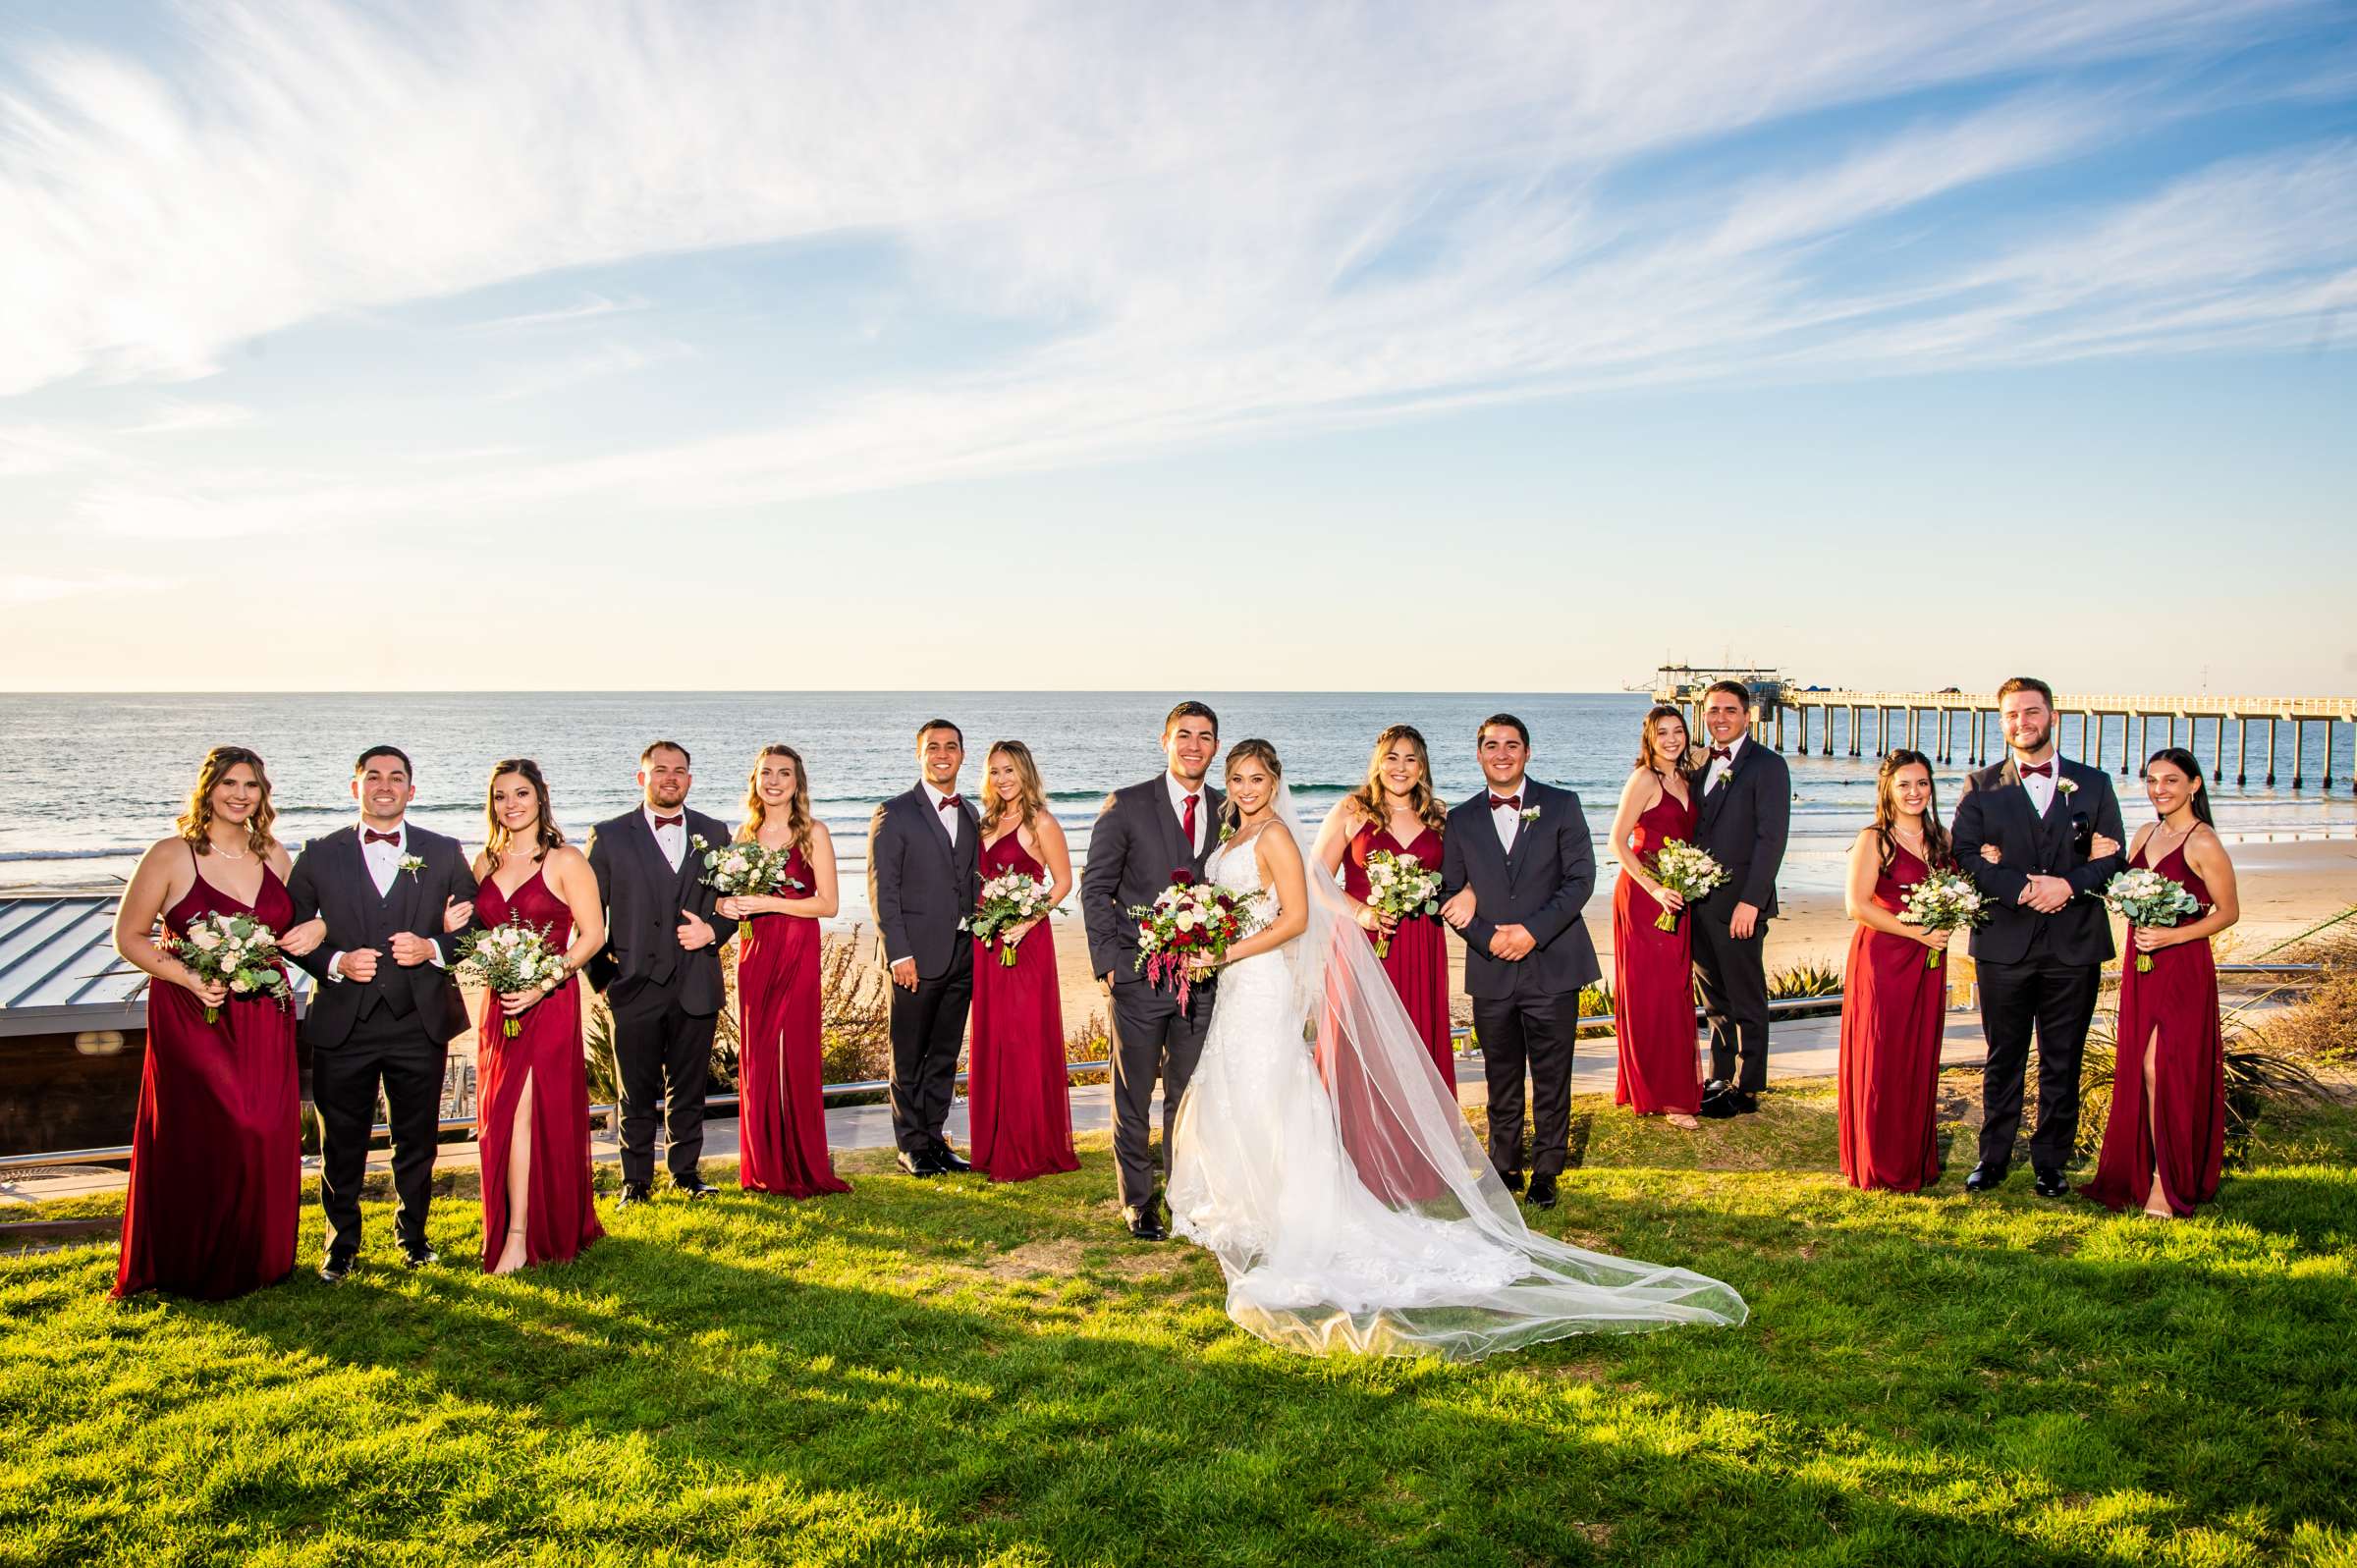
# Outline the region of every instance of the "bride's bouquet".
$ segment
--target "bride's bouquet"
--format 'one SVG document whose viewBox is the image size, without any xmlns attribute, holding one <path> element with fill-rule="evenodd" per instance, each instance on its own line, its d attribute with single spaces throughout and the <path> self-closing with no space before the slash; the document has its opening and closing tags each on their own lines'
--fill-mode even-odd
<svg viewBox="0 0 2357 1568">
<path fill-rule="evenodd" d="M 238 1000 L 266 997 L 286 1007 L 292 995 L 272 928 L 250 914 L 208 912 L 191 920 L 186 936 L 166 936 L 158 945 L 178 957 L 200 982 L 223 985 Z M 206 1005 L 203 1018 L 207 1025 L 218 1021 L 220 1008 Z"/>
<path fill-rule="evenodd" d="M 1442 878 L 1439 872 L 1423 867 L 1415 855 L 1376 849 L 1368 854 L 1364 868 L 1369 886 L 1368 905 L 1380 915 L 1398 919 L 1418 915 L 1438 915 Z M 1374 948 L 1378 959 L 1388 956 L 1390 936 L 1378 932 Z"/>
<path fill-rule="evenodd" d="M 1915 884 L 1906 894 L 1897 918 L 1900 923 L 1933 932 L 1972 929 L 1986 922 L 1991 912 L 1988 898 L 1970 879 L 1959 874 L 1935 872 Z M 1926 948 L 1926 968 L 1942 968 L 1944 949 Z"/>
<path fill-rule="evenodd" d="M 461 941 L 456 976 L 464 983 L 478 984 L 491 994 L 484 1004 L 497 1006 L 499 995 L 538 989 L 547 981 L 564 977 L 563 954 L 551 946 L 548 927 L 532 927 L 516 918 L 499 926 L 467 933 Z M 503 1020 L 503 1037 L 513 1039 L 521 1034 L 521 1018 L 510 1015 Z"/>
<path fill-rule="evenodd" d="M 704 871 L 701 880 L 724 896 L 753 896 L 804 891 L 806 885 L 787 874 L 794 852 L 793 844 L 771 850 L 752 840 L 736 840 L 715 849 L 700 834 L 691 838 L 692 846 L 700 853 Z M 738 922 L 739 937 L 750 939 L 750 920 Z"/>
<path fill-rule="evenodd" d="M 2149 868 L 2125 870 L 2114 875 L 2102 891 L 2107 906 L 2133 926 L 2173 927 L 2185 916 L 2199 916 L 2203 907 L 2185 886 Z M 2138 972 L 2149 972 L 2154 965 L 2150 952 L 2138 951 L 2134 965 Z"/>
<path fill-rule="evenodd" d="M 1050 902 L 1051 883 L 1043 878 L 1034 878 L 1016 870 L 1009 870 L 981 884 L 976 910 L 959 924 L 987 947 L 997 938 L 1001 966 L 1014 967 L 1018 959 L 1017 946 L 1004 941 L 1001 935 L 1007 928 L 1052 913 L 1055 906 Z"/>
<path fill-rule="evenodd" d="M 1128 913 L 1139 922 L 1139 967 L 1153 985 L 1175 989 L 1178 1007 L 1184 1012 L 1191 993 L 1193 960 L 1203 959 L 1216 963 L 1233 944 L 1261 924 L 1250 899 L 1219 886 L 1200 882 L 1193 872 L 1183 869 L 1174 871 L 1172 884 L 1148 905 L 1133 906 Z"/>
<path fill-rule="evenodd" d="M 1665 890 L 1677 893 L 1686 904 L 1695 902 L 1726 882 L 1728 874 L 1714 857 L 1693 843 L 1675 838 L 1667 840 L 1645 864 Z M 1662 909 L 1653 920 L 1658 930 L 1669 932 L 1676 930 L 1680 911 Z"/>
</svg>

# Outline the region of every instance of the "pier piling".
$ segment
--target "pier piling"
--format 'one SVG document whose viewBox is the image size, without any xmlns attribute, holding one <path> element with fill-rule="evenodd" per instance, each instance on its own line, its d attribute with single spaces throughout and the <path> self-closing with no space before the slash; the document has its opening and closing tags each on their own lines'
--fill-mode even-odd
<svg viewBox="0 0 2357 1568">
<path fill-rule="evenodd" d="M 2247 783 L 2248 716 L 2236 715 L 2238 760 L 2236 784 L 2240 787 Z"/>
</svg>

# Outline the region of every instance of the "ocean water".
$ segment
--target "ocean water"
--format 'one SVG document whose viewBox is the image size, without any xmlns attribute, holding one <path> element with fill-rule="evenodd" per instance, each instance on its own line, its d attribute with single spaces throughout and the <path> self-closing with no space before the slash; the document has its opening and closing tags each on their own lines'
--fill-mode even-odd
<svg viewBox="0 0 2357 1568">
<path fill-rule="evenodd" d="M 762 743 L 784 740 L 806 757 L 815 805 L 837 839 L 847 921 L 862 915 L 865 829 L 875 803 L 915 782 L 914 731 L 934 716 L 956 721 L 967 736 L 966 792 L 979 792 L 987 743 L 1014 737 L 1030 745 L 1078 857 L 1107 789 L 1159 773 L 1161 720 L 1179 693 L 1003 692 L 545 693 L 0 695 L 0 888 L 106 886 L 127 875 L 144 844 L 169 832 L 206 748 L 225 741 L 253 747 L 269 763 L 281 838 L 293 846 L 352 820 L 351 767 L 364 745 L 394 743 L 416 763 L 415 820 L 472 844 L 481 841 L 488 769 L 499 758 L 528 754 L 543 766 L 561 823 L 576 837 L 634 802 L 636 759 L 645 742 L 661 736 L 687 746 L 695 761 L 694 805 L 729 822 L 740 818 L 750 761 Z M 1362 778 L 1374 735 L 1391 723 L 1414 723 L 1427 737 L 1441 793 L 1456 801 L 1481 786 L 1472 739 L 1481 719 L 1500 710 L 1516 713 L 1533 731 L 1533 776 L 1578 791 L 1600 839 L 1632 758 L 1647 697 L 1641 694 L 1209 693 L 1227 741 L 1254 735 L 1273 740 L 1304 809 L 1318 815 Z M 1789 753 L 1795 796 L 1792 844 L 1782 882 L 1789 889 L 1837 889 L 1846 844 L 1872 814 L 1874 759 L 1850 760 L 1838 730 L 1835 757 Z M 2319 790 L 2321 748 L 2312 726 L 2305 791 L 2291 791 L 2287 728 L 2277 785 L 2234 787 L 2232 730 L 2216 805 L 2223 830 L 2247 838 L 2357 836 L 2349 730 L 2339 727 L 2331 795 Z M 2115 778 L 2123 740 L 2115 721 L 2104 745 L 2131 826 L 2150 813 L 2134 781 Z M 1965 764 L 1960 756 L 1938 779 L 1943 807 L 1953 801 Z M 2213 743 L 2205 722 L 2194 746 L 2206 763 Z"/>
</svg>

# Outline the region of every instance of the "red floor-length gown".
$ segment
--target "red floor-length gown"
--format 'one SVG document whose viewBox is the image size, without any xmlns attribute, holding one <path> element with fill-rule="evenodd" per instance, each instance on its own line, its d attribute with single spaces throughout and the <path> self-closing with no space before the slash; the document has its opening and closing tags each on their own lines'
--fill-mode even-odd
<svg viewBox="0 0 2357 1568">
<path fill-rule="evenodd" d="M 1439 917 L 1419 915 L 1401 919 L 1381 961 L 1404 1008 L 1419 1033 L 1444 1082 L 1455 1091 L 1449 998 L 1447 943 Z M 1345 892 L 1363 903 L 1369 899 L 1370 890 L 1365 868 L 1368 856 L 1377 849 L 1414 858 L 1422 869 L 1438 871 L 1444 854 L 1441 836 L 1427 826 L 1407 845 L 1400 845 L 1384 825 L 1366 824 L 1349 839 L 1342 865 Z"/>
<path fill-rule="evenodd" d="M 2150 971 L 2138 972 L 2132 950 L 2122 968 L 2116 1050 L 2117 1061 L 2110 1113 L 2094 1178 L 2078 1190 L 2113 1210 L 2147 1206 L 2156 1166 L 2170 1213 L 2183 1217 L 2216 1195 L 2222 1165 L 2225 1118 L 2222 1035 L 2215 958 L 2210 943 L 2201 940 L 2156 949 Z M 2213 901 L 2208 888 L 2186 863 L 2180 843 L 2155 869 L 2182 884 L 2207 910 Z M 2148 1112 L 2142 1062 L 2157 1030 L 2154 1094 Z M 2141 869 L 2145 861 L 2141 850 L 2133 863 Z"/>
<path fill-rule="evenodd" d="M 1937 1138 L 1937 1092 L 1946 997 L 1946 958 L 1938 969 L 1926 964 L 1932 950 L 1912 939 L 1860 925 L 1854 933 L 1847 961 L 1838 1052 L 1837 1102 L 1840 1168 L 1851 1186 L 1912 1193 L 1937 1180 L 1943 1169 Z M 1902 910 L 1909 891 L 1930 873 L 1922 860 L 1899 846 L 1890 867 L 1879 874 L 1871 901 L 1895 915 Z"/>
<path fill-rule="evenodd" d="M 1681 912 L 1672 931 L 1662 931 L 1654 923 L 1662 908 L 1634 876 L 1617 877 L 1614 899 L 1615 1012 L 1617 1061 L 1615 1099 L 1641 1114 L 1698 1111 L 1702 1098 L 1691 967 L 1692 907 Z M 1632 847 L 1640 859 L 1658 852 L 1666 841 L 1691 840 L 1698 815 L 1692 800 L 1682 805 L 1665 789 L 1662 798 L 1638 817 L 1632 836 Z"/>
<path fill-rule="evenodd" d="M 739 954 L 740 1134 L 740 1185 L 742 1190 L 798 1198 L 850 1191 L 850 1186 L 833 1171 L 827 1138 L 823 1085 L 820 923 L 813 917 L 770 913 L 753 916 Z M 788 876 L 808 888 L 815 880 L 798 847 L 789 861 Z"/>
<path fill-rule="evenodd" d="M 968 1074 L 969 1154 L 974 1170 L 1002 1182 L 1079 1169 L 1072 1140 L 1058 967 L 1050 923 L 1043 918 L 1016 946 L 1016 963 L 1004 966 L 999 946 L 973 944 L 972 1040 Z M 1014 870 L 1037 880 L 1045 869 L 1021 847 L 1019 832 L 1012 832 L 980 852 L 979 874 L 983 882 Z"/>
<path fill-rule="evenodd" d="M 576 975 L 521 1015 L 521 1032 L 513 1039 L 504 1035 L 504 1015 L 495 995 L 484 998 L 478 1048 L 478 1136 L 484 1216 L 483 1270 L 491 1271 L 505 1245 L 509 1217 L 507 1166 L 517 1114 L 527 1080 L 533 1089 L 532 1112 L 524 1132 L 531 1142 L 523 1239 L 526 1265 L 571 1259 L 604 1234 L 594 1209 L 579 981 Z M 572 944 L 574 928 L 570 907 L 548 886 L 540 868 L 510 897 L 488 877 L 479 884 L 474 907 L 478 921 L 493 927 L 515 919 L 546 931 L 548 943 L 559 951 Z"/>
<path fill-rule="evenodd" d="M 157 982 L 149 988 L 147 1038 L 114 1294 L 123 1298 L 153 1287 L 199 1299 L 222 1300 L 285 1279 L 294 1268 L 301 1198 L 296 1014 L 273 999 L 229 1000 L 209 1025 L 201 1001 L 180 985 Z M 190 921 L 206 914 L 249 914 L 282 934 L 293 920 L 293 902 L 280 879 L 267 867 L 250 907 L 197 877 L 192 888 L 163 917 L 169 933 L 185 937 Z"/>
</svg>

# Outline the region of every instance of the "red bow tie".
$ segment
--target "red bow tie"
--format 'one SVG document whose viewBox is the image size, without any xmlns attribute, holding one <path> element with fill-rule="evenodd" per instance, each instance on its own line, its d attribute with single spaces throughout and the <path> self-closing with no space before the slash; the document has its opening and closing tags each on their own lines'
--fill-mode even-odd
<svg viewBox="0 0 2357 1568">
<path fill-rule="evenodd" d="M 1731 760 L 1731 748 L 1724 747 L 1711 747 L 1710 756 L 1712 760 Z"/>
<path fill-rule="evenodd" d="M 2019 768 L 2020 776 L 2025 779 L 2035 776 L 2040 777 L 2054 777 L 2055 764 L 2051 761 L 2025 766 Z"/>
<path fill-rule="evenodd" d="M 364 843 L 382 842 L 399 845 L 402 837 L 399 830 L 383 834 L 373 830 L 364 830 Z"/>
<path fill-rule="evenodd" d="M 1489 797 L 1490 809 L 1520 810 L 1521 798 L 1519 794 L 1504 797 L 1492 793 Z"/>
<path fill-rule="evenodd" d="M 657 830 L 674 827 L 681 827 L 684 823 L 684 814 L 671 816 L 658 816 L 653 819 Z"/>
<path fill-rule="evenodd" d="M 937 810 L 949 810 L 962 805 L 961 795 L 952 794 L 940 799 L 937 803 Z"/>
</svg>

